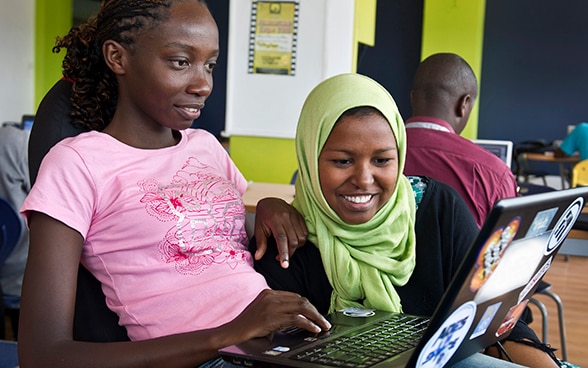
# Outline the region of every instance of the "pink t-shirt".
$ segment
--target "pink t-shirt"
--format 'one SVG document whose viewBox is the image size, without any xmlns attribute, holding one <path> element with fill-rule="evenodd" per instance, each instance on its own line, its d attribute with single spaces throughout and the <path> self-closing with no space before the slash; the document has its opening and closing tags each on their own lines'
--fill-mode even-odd
<svg viewBox="0 0 588 368">
<path fill-rule="evenodd" d="M 42 163 L 37 180 L 21 209 L 25 213 L 32 210 L 42 212 L 77 230 L 84 238 L 82 262 L 102 283 L 109 307 L 116 312 L 132 340 L 138 340 L 219 326 L 235 318 L 267 285 L 263 277 L 253 270 L 251 254 L 246 250 L 245 211 L 241 197 L 246 189 L 246 181 L 217 140 L 204 130 L 189 129 L 182 132 L 181 141 L 173 147 L 151 150 L 137 149 L 124 144 L 106 134 L 93 131 L 66 139 L 52 148 Z"/>
</svg>

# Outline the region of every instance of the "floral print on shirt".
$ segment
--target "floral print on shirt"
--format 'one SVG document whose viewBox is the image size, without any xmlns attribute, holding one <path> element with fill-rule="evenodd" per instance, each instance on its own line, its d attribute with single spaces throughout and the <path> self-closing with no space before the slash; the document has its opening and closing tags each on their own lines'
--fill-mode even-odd
<svg viewBox="0 0 588 368">
<path fill-rule="evenodd" d="M 183 274 L 201 274 L 211 265 L 224 263 L 233 269 L 240 263 L 251 262 L 251 255 L 246 249 L 247 236 L 244 228 L 245 211 L 241 196 L 232 182 L 218 175 L 218 170 L 202 163 L 197 158 L 190 158 L 182 169 L 177 172 L 170 184 L 164 184 L 152 179 L 147 179 L 138 184 L 144 194 L 141 200 L 148 214 L 162 222 L 169 222 L 173 223 L 158 246 L 164 262 L 174 263 L 177 271 Z"/>
</svg>

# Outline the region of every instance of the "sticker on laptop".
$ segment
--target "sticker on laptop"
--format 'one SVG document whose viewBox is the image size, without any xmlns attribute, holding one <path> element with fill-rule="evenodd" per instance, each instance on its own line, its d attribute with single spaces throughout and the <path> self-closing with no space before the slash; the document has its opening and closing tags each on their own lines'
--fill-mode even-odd
<svg viewBox="0 0 588 368">
<path fill-rule="evenodd" d="M 272 350 L 268 350 L 263 352 L 262 354 L 272 356 L 277 356 L 290 351 L 290 347 L 284 346 L 280 346 L 280 345 L 272 348 Z"/>
<path fill-rule="evenodd" d="M 451 314 L 442 325 L 428 341 L 423 349 L 420 353 L 416 364 L 416 368 L 421 368 L 444 367 L 458 349 L 466 337 L 475 317 L 477 306 L 472 300 L 462 305 Z"/>
<path fill-rule="evenodd" d="M 470 336 L 470 340 L 471 340 L 486 333 L 487 330 L 503 302 L 498 302 L 488 307 L 472 333 Z"/>
<path fill-rule="evenodd" d="M 513 218 L 506 227 L 497 229 L 486 241 L 486 242 L 480 251 L 476 264 L 477 269 L 473 276 L 470 285 L 470 289 L 475 292 L 487 281 L 500 262 L 505 250 L 515 237 L 520 225 L 521 220 L 518 216 Z"/>
<path fill-rule="evenodd" d="M 576 220 L 584 207 L 584 201 L 583 197 L 579 197 L 571 203 L 561 216 L 551 232 L 549 238 L 545 251 L 545 255 L 549 255 L 562 244 L 570 230 L 571 230 Z"/>
<path fill-rule="evenodd" d="M 270 356 L 278 356 L 282 354 L 282 352 L 278 351 L 270 350 L 266 350 L 268 351 L 264 351 L 262 354 Z"/>
<path fill-rule="evenodd" d="M 512 330 L 519 319 L 528 303 L 528 299 L 510 308 L 510 309 L 495 334 L 497 338 Z"/>
<path fill-rule="evenodd" d="M 535 237 L 540 235 L 546 232 L 557 212 L 558 208 L 557 207 L 537 212 L 525 236 L 526 238 Z"/>
<path fill-rule="evenodd" d="M 369 317 L 375 315 L 375 310 L 373 309 L 362 308 L 356 307 L 348 307 L 350 308 L 345 308 L 338 311 L 341 312 L 346 316 L 353 317 Z"/>
<path fill-rule="evenodd" d="M 539 269 L 524 288 L 523 288 L 519 294 L 518 301 L 519 303 L 526 298 L 530 291 L 541 279 L 546 272 L 547 272 L 551 265 L 553 257 L 549 257 L 546 261 Z"/>
</svg>

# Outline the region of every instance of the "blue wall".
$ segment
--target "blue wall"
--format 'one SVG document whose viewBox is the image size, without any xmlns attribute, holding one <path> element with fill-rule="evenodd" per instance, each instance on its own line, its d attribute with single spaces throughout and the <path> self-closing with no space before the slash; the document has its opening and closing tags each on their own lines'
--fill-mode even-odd
<svg viewBox="0 0 588 368">
<path fill-rule="evenodd" d="M 588 3 L 584 0 L 567 0 L 556 3 L 546 0 L 532 0 L 532 6 L 514 6 L 511 0 L 492 0 L 487 3 L 484 51 L 482 74 L 480 133 L 485 138 L 499 137 L 514 140 L 541 138 L 550 140 L 563 138 L 568 124 L 575 124 L 588 118 Z"/>
<path fill-rule="evenodd" d="M 407 119 L 411 114 L 410 99 L 410 90 L 412 86 L 412 79 L 420 60 L 421 51 L 423 0 L 381 0 L 377 2 L 376 36 L 375 47 L 365 47 L 359 57 L 357 71 L 373 78 L 387 88 L 395 100 L 403 118 Z"/>
<path fill-rule="evenodd" d="M 588 120 L 588 3 L 584 0 L 566 0 L 555 3 L 548 0 L 529 0 L 523 1 L 493 0 L 487 2 L 482 71 L 482 79 L 479 124 L 479 137 L 510 139 L 516 143 L 525 140 L 542 139 L 548 141 L 565 138 L 567 125 Z M 556 174 L 556 165 L 544 165 L 544 169 Z"/>
<path fill-rule="evenodd" d="M 212 0 L 207 2 L 208 7 L 216 21 L 219 29 L 219 37 L 220 55 L 213 73 L 214 79 L 213 91 L 210 97 L 207 99 L 206 106 L 202 111 L 201 116 L 195 122 L 194 126 L 205 129 L 214 134 L 215 136 L 220 137 L 220 132 L 224 129 L 226 113 L 225 109 L 226 105 L 226 98 L 227 64 L 229 5 L 229 0 Z"/>
<path fill-rule="evenodd" d="M 515 143 L 531 139 L 554 140 L 564 138 L 567 125 L 588 119 L 588 0 L 562 0 L 556 4 L 547 0 L 493 0 L 487 2 L 482 67 L 478 134 L 479 138 L 511 140 Z M 393 95 L 404 119 L 411 115 L 409 100 L 412 78 L 420 59 L 423 0 L 408 0 L 382 1 L 377 6 L 376 47 L 363 47 L 358 64 L 358 72 L 368 75 L 382 83 Z M 224 128 L 226 80 L 226 54 L 222 54 L 216 71 L 214 91 L 197 124 L 217 134 Z M 227 50 L 228 0 L 209 1 L 209 5 L 218 23 L 221 34 L 221 50 Z M 555 174 L 555 167 L 547 167 Z"/>
</svg>

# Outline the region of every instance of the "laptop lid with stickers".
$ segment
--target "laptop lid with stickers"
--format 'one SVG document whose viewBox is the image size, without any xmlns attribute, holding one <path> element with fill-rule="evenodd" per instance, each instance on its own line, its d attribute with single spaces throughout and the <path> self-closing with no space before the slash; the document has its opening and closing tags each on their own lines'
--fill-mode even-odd
<svg viewBox="0 0 588 368">
<path fill-rule="evenodd" d="M 588 192 L 588 187 L 563 190 L 503 200 L 497 203 L 489 215 L 427 325 L 423 332 L 415 335 L 414 346 L 396 354 L 398 342 L 378 342 L 388 353 L 381 354 L 382 361 L 377 362 L 367 359 L 372 343 L 364 338 L 365 348 L 357 356 L 347 357 L 350 366 L 356 361 L 360 367 L 413 367 L 424 368 L 441 367 L 455 363 L 507 337 L 515 325 L 583 208 Z M 398 314 L 367 310 L 344 310 L 328 316 L 333 325 L 331 331 L 316 336 L 300 329 L 287 329 L 263 338 L 253 339 L 240 344 L 221 349 L 220 354 L 226 361 L 245 366 L 261 366 L 322 367 L 339 366 L 325 358 L 308 358 L 308 353 L 338 354 L 333 347 L 343 337 L 363 335 L 367 325 L 384 325 L 389 318 L 398 318 Z"/>
<path fill-rule="evenodd" d="M 502 200 L 493 209 L 435 313 L 435 317 L 416 349 L 420 352 L 412 357 L 416 367 L 440 367 L 448 363 L 454 363 L 507 337 L 523 312 L 539 283 L 551 265 L 557 253 L 582 210 L 588 194 L 587 188 L 576 188 Z"/>
</svg>

